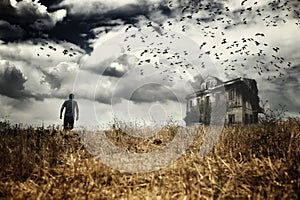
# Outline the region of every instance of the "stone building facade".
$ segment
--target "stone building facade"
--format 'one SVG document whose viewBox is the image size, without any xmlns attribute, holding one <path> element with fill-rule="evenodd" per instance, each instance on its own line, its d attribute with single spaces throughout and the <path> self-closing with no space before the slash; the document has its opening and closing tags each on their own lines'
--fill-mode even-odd
<svg viewBox="0 0 300 200">
<path fill-rule="evenodd" d="M 212 118 L 212 111 L 217 115 L 225 115 L 225 125 L 233 125 L 238 124 L 242 125 L 247 124 L 253 124 L 258 123 L 258 113 L 262 112 L 262 109 L 259 105 L 259 101 L 257 84 L 255 80 L 251 79 L 242 78 L 238 78 L 225 82 L 223 82 L 219 79 L 215 77 L 207 77 L 201 84 L 200 90 L 195 92 L 194 94 L 191 94 L 186 97 L 187 102 L 186 115 L 184 119 L 187 125 L 198 124 L 203 124 L 207 125 L 211 124 Z M 224 108 L 224 113 L 220 112 L 218 114 L 218 110 L 223 110 L 219 108 Z"/>
</svg>

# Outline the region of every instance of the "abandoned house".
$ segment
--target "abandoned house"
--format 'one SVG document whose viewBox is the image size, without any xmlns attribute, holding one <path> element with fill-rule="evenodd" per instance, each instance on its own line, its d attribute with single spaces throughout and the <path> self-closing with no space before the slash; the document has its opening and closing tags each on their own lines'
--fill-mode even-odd
<svg viewBox="0 0 300 200">
<path fill-rule="evenodd" d="M 258 122 L 258 113 L 262 113 L 262 109 L 259 105 L 259 101 L 257 85 L 255 80 L 251 79 L 242 78 L 238 78 L 225 82 L 223 82 L 219 79 L 215 77 L 208 77 L 202 82 L 200 86 L 200 90 L 186 97 L 187 102 L 186 115 L 185 119 L 186 125 L 201 124 L 209 125 L 211 123 L 212 115 L 211 117 L 212 108 L 218 106 L 223 107 L 224 113 L 220 112 L 219 115 L 224 115 L 223 120 L 225 116 L 225 125 L 244 124 L 254 124 Z"/>
</svg>

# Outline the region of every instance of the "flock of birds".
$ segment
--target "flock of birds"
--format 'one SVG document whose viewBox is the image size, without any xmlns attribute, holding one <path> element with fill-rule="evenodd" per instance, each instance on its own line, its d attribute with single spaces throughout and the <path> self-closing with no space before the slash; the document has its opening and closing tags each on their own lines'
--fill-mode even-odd
<svg viewBox="0 0 300 200">
<path fill-rule="evenodd" d="M 43 56 L 49 57 L 51 56 L 49 52 L 49 50 L 55 52 L 59 51 L 57 50 L 59 49 L 55 47 L 47 42 L 42 42 L 40 47 L 39 48 L 40 52 L 36 54 L 38 57 Z M 76 51 L 72 48 L 68 48 L 70 49 L 64 49 L 60 52 L 65 56 L 72 57 L 77 55 Z M 58 44 L 59 44 L 59 42 L 55 42 Z"/>
<path fill-rule="evenodd" d="M 252 36 L 238 39 L 232 41 L 227 37 L 228 31 L 235 29 L 238 26 L 248 26 L 257 22 L 262 22 L 267 27 L 276 27 L 288 22 L 289 18 L 293 18 L 296 26 L 300 26 L 300 12 L 294 2 L 276 0 L 272 1 L 266 5 L 259 5 L 258 1 L 242 0 L 238 9 L 232 10 L 215 1 L 199 1 L 189 0 L 183 5 L 178 5 L 178 1 L 170 0 L 168 6 L 172 12 L 176 13 L 177 17 L 167 20 L 163 23 L 159 24 L 153 21 L 148 21 L 144 27 L 152 29 L 153 37 L 146 35 L 139 36 L 131 31 L 134 28 L 143 33 L 143 27 L 132 24 L 127 26 L 125 30 L 128 35 L 124 40 L 127 52 L 134 50 L 130 44 L 138 39 L 145 44 L 145 48 L 140 54 L 140 59 L 138 63 L 140 75 L 144 75 L 145 71 L 143 67 L 144 64 L 152 64 L 157 71 L 163 76 L 163 80 L 173 81 L 177 78 L 183 79 L 183 74 L 187 74 L 188 70 L 199 69 L 209 67 L 204 59 L 199 66 L 193 66 L 186 57 L 190 52 L 187 50 L 172 51 L 168 46 L 180 41 L 180 37 L 172 32 L 173 27 L 178 25 L 183 33 L 188 31 L 191 25 L 198 28 L 199 32 L 203 37 L 204 42 L 199 45 L 199 61 L 206 56 L 214 59 L 227 72 L 246 68 L 254 70 L 261 76 L 266 74 L 268 80 L 274 79 L 285 75 L 285 69 L 292 67 L 292 63 L 280 55 L 280 47 L 276 46 L 271 46 L 263 40 L 268 36 L 264 33 L 259 31 Z M 53 52 L 59 50 L 45 42 L 41 44 L 40 50 L 47 53 L 38 52 L 37 56 L 45 55 L 51 57 L 46 48 Z M 64 56 L 72 57 L 77 53 L 71 48 L 65 49 L 61 52 Z M 157 59 L 163 57 L 165 59 Z"/>
<path fill-rule="evenodd" d="M 271 46 L 264 40 L 268 37 L 264 32 L 258 32 L 250 37 L 246 37 L 232 41 L 226 37 L 227 31 L 233 29 L 237 26 L 247 26 L 258 21 L 263 22 L 266 27 L 276 27 L 287 22 L 289 17 L 295 19 L 295 25 L 300 27 L 300 12 L 294 8 L 293 2 L 275 0 L 264 6 L 259 6 L 257 2 L 251 2 L 247 0 L 243 0 L 239 9 L 231 11 L 229 7 L 225 7 L 215 2 L 210 1 L 206 3 L 200 2 L 190 1 L 180 10 L 181 16 L 175 21 L 167 20 L 166 23 L 160 24 L 150 21 L 146 25 L 147 28 L 152 28 L 154 33 L 156 33 L 155 40 L 151 39 L 147 36 L 140 36 L 140 41 L 145 43 L 146 48 L 140 55 L 141 58 L 137 65 L 147 64 L 152 63 L 156 70 L 160 70 L 160 74 L 167 74 L 162 78 L 165 80 L 174 81 L 176 72 L 181 80 L 183 78 L 181 73 L 186 73 L 187 70 L 196 68 L 196 66 L 191 65 L 185 57 L 189 52 L 186 50 L 175 52 L 171 52 L 167 46 L 174 42 L 180 42 L 180 38 L 171 33 L 172 27 L 176 24 L 180 26 L 182 32 L 188 31 L 188 26 L 191 24 L 198 26 L 203 38 L 207 38 L 203 43 L 199 45 L 199 60 L 205 56 L 209 56 L 219 63 L 228 73 L 241 69 L 251 69 L 257 72 L 258 75 L 263 76 L 269 80 L 284 77 L 286 69 L 292 67 L 292 63 L 280 55 L 280 47 L 276 46 Z M 130 25 L 124 31 L 130 34 L 123 41 L 128 42 L 127 51 L 132 51 L 130 43 L 137 39 L 136 33 L 130 35 L 131 28 L 136 28 L 142 32 L 143 28 Z M 156 57 L 161 56 L 165 54 L 166 62 L 157 61 Z M 209 66 L 203 61 L 199 67 L 204 68 Z M 168 2 L 170 9 L 174 7 L 172 0 Z M 144 75 L 144 69 L 140 67 L 140 74 Z M 174 70 L 176 66 L 182 70 Z"/>
</svg>

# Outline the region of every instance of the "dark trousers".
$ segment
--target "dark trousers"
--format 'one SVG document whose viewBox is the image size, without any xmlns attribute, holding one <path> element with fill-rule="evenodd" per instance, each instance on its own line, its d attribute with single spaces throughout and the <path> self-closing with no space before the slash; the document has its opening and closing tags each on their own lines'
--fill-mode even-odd
<svg viewBox="0 0 300 200">
<path fill-rule="evenodd" d="M 74 117 L 72 116 L 64 116 L 64 125 L 63 123 L 64 127 L 64 130 L 69 130 L 73 129 L 74 123 Z"/>
</svg>

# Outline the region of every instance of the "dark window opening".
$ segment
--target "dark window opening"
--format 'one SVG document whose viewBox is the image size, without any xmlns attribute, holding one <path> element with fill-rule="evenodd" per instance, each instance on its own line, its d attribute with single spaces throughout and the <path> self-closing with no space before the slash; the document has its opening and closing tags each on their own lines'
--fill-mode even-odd
<svg viewBox="0 0 300 200">
<path fill-rule="evenodd" d="M 250 119 L 249 114 L 245 114 L 245 124 L 250 124 Z"/>
<path fill-rule="evenodd" d="M 235 92 L 234 88 L 233 90 L 232 88 L 229 92 L 229 100 L 234 100 Z"/>
<path fill-rule="evenodd" d="M 234 124 L 235 122 L 235 115 L 233 114 L 229 114 L 228 117 L 228 124 Z"/>
<path fill-rule="evenodd" d="M 210 99 L 208 95 L 205 100 L 206 106 L 208 106 L 210 102 Z"/>
</svg>

